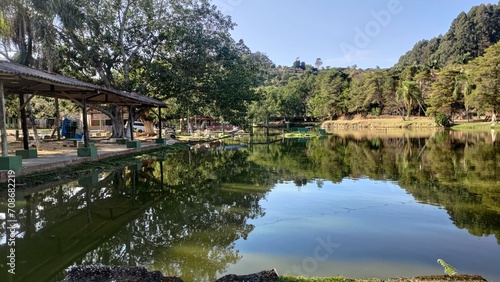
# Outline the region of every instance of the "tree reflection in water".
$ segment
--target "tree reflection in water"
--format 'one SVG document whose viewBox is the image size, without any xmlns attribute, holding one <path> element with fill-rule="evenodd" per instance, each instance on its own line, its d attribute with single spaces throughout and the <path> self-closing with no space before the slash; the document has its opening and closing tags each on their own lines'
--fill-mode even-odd
<svg viewBox="0 0 500 282">
<path fill-rule="evenodd" d="M 445 132 L 437 132 L 426 136 L 392 135 L 381 134 L 377 136 L 335 135 L 323 140 L 300 142 L 289 139 L 267 145 L 257 145 L 241 150 L 213 150 L 185 151 L 111 172 L 96 173 L 78 181 L 47 189 L 27 196 L 16 203 L 20 228 L 17 244 L 18 272 L 26 274 L 13 277 L 14 281 L 55 280 L 62 278 L 61 270 L 73 264 L 143 265 L 166 274 L 181 276 L 187 281 L 203 281 L 212 280 L 242 258 L 234 244 L 238 239 L 247 237 L 254 227 L 249 221 L 266 215 L 259 203 L 277 182 L 292 180 L 298 188 L 314 181 L 320 190 L 324 181 L 340 182 L 345 178 L 365 178 L 394 181 L 421 202 L 444 207 L 458 228 L 465 228 L 472 234 L 478 236 L 494 234 L 500 243 L 500 187 L 499 183 L 500 145 L 489 133 L 481 134 Z M 0 225 L 0 237 L 6 238 L 6 223 Z M 7 246 L 4 241 L 0 247 L 5 254 Z M 6 262 L 4 255 L 0 260 L 3 266 Z"/>
</svg>

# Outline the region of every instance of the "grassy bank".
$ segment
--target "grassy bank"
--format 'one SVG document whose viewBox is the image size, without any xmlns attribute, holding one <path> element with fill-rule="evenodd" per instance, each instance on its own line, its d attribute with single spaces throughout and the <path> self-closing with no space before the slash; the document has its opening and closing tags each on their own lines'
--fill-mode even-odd
<svg viewBox="0 0 500 282">
<path fill-rule="evenodd" d="M 454 281 L 461 282 L 488 282 L 484 278 L 478 275 L 463 275 L 460 274 L 452 276 L 444 275 L 420 276 L 416 277 L 404 278 L 393 278 L 385 280 L 377 279 L 376 278 L 370 279 L 356 279 L 339 276 L 322 278 L 316 277 L 303 277 L 285 276 L 281 276 L 278 281 L 283 282 L 425 282 L 423 281 L 432 282 Z"/>
<path fill-rule="evenodd" d="M 279 279 L 280 282 L 381 282 L 384 280 L 376 279 L 354 279 L 341 276 L 329 277 L 322 278 L 318 277 L 305 277 L 285 276 L 281 276 Z"/>
<path fill-rule="evenodd" d="M 436 126 L 434 120 L 426 117 L 411 117 L 408 119 L 404 120 L 400 117 L 393 116 L 395 117 L 366 118 L 361 118 L 345 119 L 326 121 L 323 123 L 321 127 L 327 129 L 362 129 L 366 128 L 375 129 L 401 129 L 424 128 L 435 128 Z"/>
<path fill-rule="evenodd" d="M 434 121 L 434 119 L 426 117 L 411 117 L 408 119 L 404 120 L 399 116 L 386 116 L 382 117 L 363 118 L 357 117 L 350 119 L 344 119 L 325 121 L 320 127 L 331 130 L 340 129 L 351 129 L 355 130 L 364 129 L 409 129 L 432 128 L 438 128 Z M 456 125 L 451 127 L 452 130 L 461 131 L 470 131 L 481 132 L 490 131 L 491 129 L 500 130 L 500 124 L 496 123 L 494 125 L 490 122 L 473 121 L 469 122 L 461 120 L 456 122 Z"/>
<path fill-rule="evenodd" d="M 494 124 L 494 125 L 490 122 L 469 122 L 471 123 L 465 122 L 461 122 L 451 127 L 452 130 L 463 131 L 489 131 L 492 129 L 496 130 L 500 130 L 500 124 Z"/>
</svg>

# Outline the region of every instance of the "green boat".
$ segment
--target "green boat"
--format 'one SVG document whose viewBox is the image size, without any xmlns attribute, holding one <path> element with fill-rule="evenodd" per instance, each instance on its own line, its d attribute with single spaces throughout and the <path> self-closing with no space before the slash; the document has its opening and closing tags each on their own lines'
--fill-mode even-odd
<svg viewBox="0 0 500 282">
<path fill-rule="evenodd" d="M 297 130 L 295 131 L 284 133 L 284 137 L 287 138 L 314 138 L 329 135 L 332 133 L 327 133 L 325 129 L 319 129 L 316 131 L 309 130 L 309 128 L 297 128 Z"/>
</svg>

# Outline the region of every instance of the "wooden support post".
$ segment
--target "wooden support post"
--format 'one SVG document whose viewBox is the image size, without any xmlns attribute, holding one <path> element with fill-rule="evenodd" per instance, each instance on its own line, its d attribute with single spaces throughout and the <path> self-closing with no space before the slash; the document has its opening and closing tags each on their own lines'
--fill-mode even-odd
<svg viewBox="0 0 500 282">
<path fill-rule="evenodd" d="M 5 95 L 3 80 L 0 80 L 0 129 L 2 154 L 5 158 L 8 154 L 8 144 L 7 140 L 6 121 L 6 116 L 5 99 Z"/>
<path fill-rule="evenodd" d="M 20 107 L 21 107 L 20 111 L 21 119 L 21 124 L 23 136 L 23 146 L 24 150 L 29 150 L 29 135 L 27 123 L 27 117 L 25 107 L 24 108 L 25 104 L 24 94 L 19 94 Z"/>
<path fill-rule="evenodd" d="M 97 149 L 94 145 L 90 147 L 89 140 L 89 132 L 88 128 L 87 111 L 87 98 L 85 94 L 82 95 L 82 99 L 83 105 L 82 103 L 83 119 L 83 135 L 84 147 L 82 148 L 77 148 L 77 155 L 80 157 L 89 157 L 93 158 L 97 157 Z"/>
<path fill-rule="evenodd" d="M 158 123 L 159 131 L 159 137 L 161 140 L 162 136 L 162 123 L 161 110 L 161 106 L 158 106 L 158 110 L 159 124 Z"/>
<path fill-rule="evenodd" d="M 87 107 L 86 96 L 84 93 L 82 97 L 83 105 L 83 134 L 84 146 L 85 148 L 89 147 L 89 137 L 88 130 L 87 111 Z"/>
<path fill-rule="evenodd" d="M 57 133 L 57 140 L 60 140 L 60 120 L 61 122 L 60 116 L 59 99 L 57 98 L 55 98 L 55 107 L 56 111 L 55 124 L 54 123 Z M 55 91 L 55 89 L 54 85 L 51 85 L 51 92 L 54 93 Z"/>
<path fill-rule="evenodd" d="M 268 114 L 266 117 L 266 136 L 269 137 L 269 125 L 270 127 L 269 123 L 269 119 L 270 115 Z"/>
<path fill-rule="evenodd" d="M 134 139 L 134 134 L 133 127 L 134 121 L 133 112 L 133 107 L 131 106 L 128 107 L 129 115 L 129 127 L 131 139 L 132 142 Z"/>
</svg>

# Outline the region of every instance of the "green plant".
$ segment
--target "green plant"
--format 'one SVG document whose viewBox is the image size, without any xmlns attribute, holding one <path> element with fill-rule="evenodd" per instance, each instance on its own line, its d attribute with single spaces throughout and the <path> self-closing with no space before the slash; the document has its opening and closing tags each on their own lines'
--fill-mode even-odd
<svg viewBox="0 0 500 282">
<path fill-rule="evenodd" d="M 457 274 L 458 273 L 454 267 L 448 264 L 443 260 L 442 259 L 438 259 L 437 262 L 442 266 L 443 266 L 445 274 L 449 276 L 452 276 Z"/>
<path fill-rule="evenodd" d="M 440 126 L 447 127 L 451 125 L 451 120 L 449 116 L 442 112 L 438 112 L 435 116 L 435 123 Z"/>
<path fill-rule="evenodd" d="M 381 112 L 381 109 L 378 107 L 373 108 L 371 110 L 371 114 L 374 116 L 380 116 Z"/>
</svg>

